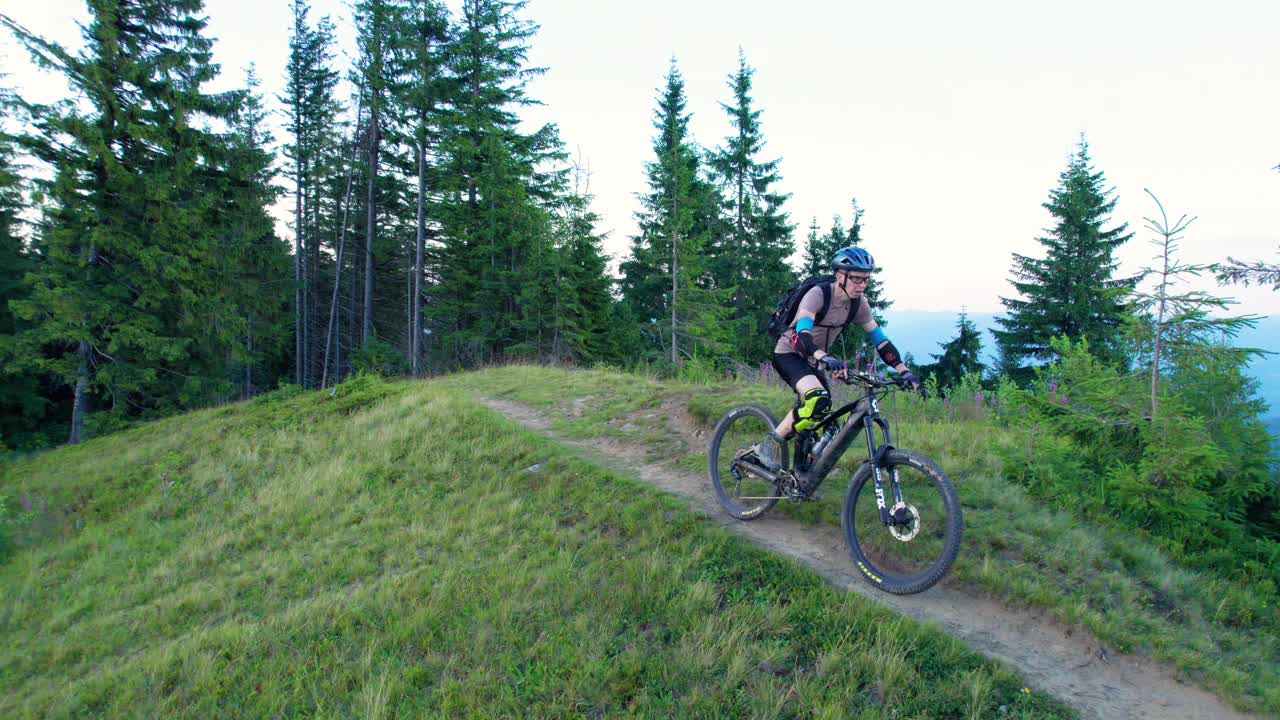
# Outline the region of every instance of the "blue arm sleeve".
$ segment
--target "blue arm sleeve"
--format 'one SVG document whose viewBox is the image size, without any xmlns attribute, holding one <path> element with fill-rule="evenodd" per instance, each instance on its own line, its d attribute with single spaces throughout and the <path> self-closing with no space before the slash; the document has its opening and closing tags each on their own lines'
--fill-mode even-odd
<svg viewBox="0 0 1280 720">
<path fill-rule="evenodd" d="M 797 319 L 796 324 L 796 331 L 799 332 L 808 331 L 812 332 L 814 325 L 814 319 L 809 317 L 802 317 Z"/>
<path fill-rule="evenodd" d="M 887 336 L 881 327 L 878 326 L 868 334 L 872 342 L 873 346 L 877 346 L 884 342 L 889 340 Z"/>
</svg>

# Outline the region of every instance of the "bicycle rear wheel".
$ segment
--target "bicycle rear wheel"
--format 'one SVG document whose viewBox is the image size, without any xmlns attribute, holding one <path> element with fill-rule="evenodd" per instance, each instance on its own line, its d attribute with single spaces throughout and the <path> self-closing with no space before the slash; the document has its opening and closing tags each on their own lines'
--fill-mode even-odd
<svg viewBox="0 0 1280 720">
<path fill-rule="evenodd" d="M 744 465 L 753 460 L 752 446 L 764 439 L 777 423 L 769 411 L 759 405 L 745 405 L 732 410 L 721 419 L 714 430 L 708 452 L 709 476 L 718 500 L 729 514 L 740 520 L 751 520 L 760 517 L 777 503 L 779 492 L 773 483 L 745 469 Z M 784 444 L 781 449 L 783 458 L 788 447 Z"/>
<path fill-rule="evenodd" d="M 951 482 L 941 468 L 924 456 L 911 451 L 894 450 L 887 453 L 881 473 L 886 505 L 899 522 L 887 527 L 882 520 L 877 501 L 871 463 L 864 463 L 854 475 L 842 510 L 842 524 L 853 562 L 865 579 L 874 587 L 895 594 L 914 594 L 931 587 L 946 574 L 958 553 L 963 527 L 962 513 L 958 497 Z M 892 484 L 895 478 L 903 499 L 898 504 L 893 495 Z"/>
</svg>

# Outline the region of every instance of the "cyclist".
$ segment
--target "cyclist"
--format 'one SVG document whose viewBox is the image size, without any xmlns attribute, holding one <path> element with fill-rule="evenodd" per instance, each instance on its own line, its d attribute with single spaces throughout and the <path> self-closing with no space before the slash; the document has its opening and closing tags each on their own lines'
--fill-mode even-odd
<svg viewBox="0 0 1280 720">
<path fill-rule="evenodd" d="M 816 427 L 829 414 L 831 407 L 830 389 L 825 373 L 818 370 L 819 365 L 837 378 L 845 377 L 848 368 L 846 362 L 827 352 L 846 324 L 856 322 L 866 330 L 881 358 L 916 390 L 920 382 L 902 361 L 898 351 L 872 317 L 869 303 L 863 295 L 875 266 L 871 254 L 858 247 L 845 247 L 836 252 L 830 264 L 836 275 L 829 294 L 830 303 L 820 324 L 814 322 L 823 307 L 826 294 L 821 286 L 812 287 L 800 301 L 793 324 L 779 337 L 772 360 L 773 367 L 797 394 L 796 405 L 769 435 L 753 448 L 761 465 L 776 471 L 781 466 L 782 444 L 794 432 Z"/>
</svg>

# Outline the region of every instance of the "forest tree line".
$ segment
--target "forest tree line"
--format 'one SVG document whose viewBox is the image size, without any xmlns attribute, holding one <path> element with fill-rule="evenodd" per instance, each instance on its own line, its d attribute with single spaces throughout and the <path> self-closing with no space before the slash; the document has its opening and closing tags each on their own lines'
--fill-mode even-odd
<svg viewBox="0 0 1280 720">
<path fill-rule="evenodd" d="M 354 9 L 358 54 L 349 68 L 339 64 L 333 20 L 313 17 L 306 1 L 294 1 L 286 88 L 278 99 L 263 98 L 251 69 L 240 90 L 212 94 L 204 88 L 217 74 L 199 0 L 115 0 L 91 5 L 82 49 L 74 53 L 0 16 L 38 64 L 66 80 L 74 99 L 41 105 L 6 91 L 3 108 L 18 130 L 0 136 L 0 196 L 3 239 L 4 441 L 10 448 L 31 448 L 100 434 L 130 421 L 248 397 L 283 383 L 319 389 L 362 370 L 423 375 L 515 358 L 562 363 L 758 362 L 772 345 L 763 332 L 766 312 L 795 280 L 793 227 L 782 207 L 777 160 L 761 160 L 764 141 L 745 56 L 729 78 L 724 106 L 734 131 L 713 149 L 690 138 L 683 80 L 673 60 L 657 99 L 653 156 L 630 255 L 611 278 L 589 192 L 589 174 L 569 157 L 553 123 L 523 133 L 518 110 L 537 101 L 526 94 L 527 80 L 544 71 L 525 62 L 535 27 L 522 17 L 523 2 L 468 0 L 456 13 L 427 0 L 362 0 Z M 820 271 L 835 247 L 861 242 L 857 203 L 847 230 L 837 215 L 827 231 L 811 226 L 804 265 Z M 289 207 L 289 237 L 275 234 L 270 210 Z M 266 119 L 273 101 L 284 120 L 283 138 L 271 137 Z"/>
<path fill-rule="evenodd" d="M 763 330 L 769 311 L 785 289 L 804 276 L 822 273 L 837 247 L 866 244 L 858 202 L 825 226 L 813 217 L 802 240 L 784 207 L 779 159 L 768 157 L 749 64 L 741 54 L 721 98 L 731 132 L 710 148 L 692 139 L 683 80 L 674 59 L 658 91 L 638 227 L 616 278 L 610 275 L 589 193 L 589 174 L 570 158 L 554 124 L 523 133 L 518 111 L 531 104 L 527 50 L 536 30 L 517 1 L 468 0 L 455 12 L 432 0 L 362 0 L 354 6 L 357 54 L 350 66 L 341 65 L 331 18 L 314 19 L 305 0 L 293 1 L 286 88 L 279 98 L 263 98 L 251 70 L 240 90 L 211 94 L 204 87 L 216 76 L 200 0 L 112 0 L 91 5 L 82 49 L 73 53 L 0 17 L 41 66 L 64 77 L 76 99 L 39 105 L 7 91 L 2 102 L 18 131 L 0 136 L 1 351 L 6 355 L 2 435 L 8 447 L 35 447 L 102 432 L 128 421 L 252 396 L 283 383 L 325 388 L 359 370 L 423 375 L 510 359 L 566 363 L 751 366 L 767 359 L 772 343 Z M 920 370 L 945 389 L 978 372 L 989 386 L 1004 376 L 1026 385 L 1036 366 L 1054 358 L 1053 337 L 1086 340 L 1097 358 L 1128 371 L 1165 368 L 1176 356 L 1159 357 L 1157 303 L 1138 291 L 1138 277 L 1118 278 L 1114 252 L 1135 233 L 1108 220 L 1116 200 L 1082 140 L 1045 204 L 1053 218 L 1041 257 L 1014 255 L 1006 314 L 994 336 L 1000 360 L 992 369 L 983 365 L 982 338 L 962 314 L 955 335 Z M 878 320 L 892 304 L 879 277 L 866 292 Z M 283 202 L 289 209 L 289 236 L 277 236 L 269 211 Z M 1266 281 L 1274 267 L 1236 262 L 1230 271 Z M 1222 326 L 1174 322 L 1206 344 Z M 284 119 L 283 138 L 270 137 L 265 121 L 271 105 Z M 844 347 L 861 347 L 860 331 L 854 328 Z"/>
</svg>

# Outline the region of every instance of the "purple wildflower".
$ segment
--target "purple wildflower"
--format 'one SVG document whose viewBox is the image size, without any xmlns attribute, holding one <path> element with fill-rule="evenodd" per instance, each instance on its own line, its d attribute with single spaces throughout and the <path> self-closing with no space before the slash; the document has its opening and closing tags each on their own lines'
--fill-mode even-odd
<svg viewBox="0 0 1280 720">
<path fill-rule="evenodd" d="M 1057 392 L 1058 385 L 1055 379 L 1050 381 L 1048 389 L 1051 395 Z"/>
<path fill-rule="evenodd" d="M 950 399 L 946 397 L 944 397 L 943 401 L 945 406 L 947 410 L 951 410 L 952 409 L 952 405 Z"/>
<path fill-rule="evenodd" d="M 32 508 L 32 505 L 30 500 L 25 494 L 21 494 L 19 499 L 21 507 L 24 512 L 30 512 Z"/>
<path fill-rule="evenodd" d="M 1063 406 L 1068 406 L 1068 399 L 1066 395 L 1065 394 L 1061 396 L 1061 402 Z"/>
<path fill-rule="evenodd" d="M 1021 407 L 1019 413 L 1022 414 L 1026 414 L 1027 412 L 1027 408 L 1025 407 Z"/>
<path fill-rule="evenodd" d="M 976 393 L 975 398 L 976 402 L 980 405 L 984 403 L 984 394 L 980 391 Z"/>
</svg>

